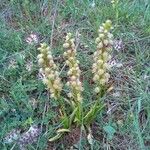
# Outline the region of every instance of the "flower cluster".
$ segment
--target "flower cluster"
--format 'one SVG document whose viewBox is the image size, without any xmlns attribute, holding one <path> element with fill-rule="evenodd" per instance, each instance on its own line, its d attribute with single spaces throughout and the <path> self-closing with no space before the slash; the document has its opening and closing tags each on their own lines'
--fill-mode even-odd
<svg viewBox="0 0 150 150">
<path fill-rule="evenodd" d="M 37 56 L 39 65 L 41 66 L 40 71 L 40 73 L 44 74 L 45 76 L 43 79 L 44 85 L 45 83 L 50 91 L 51 95 L 52 98 L 58 99 L 60 95 L 61 89 L 62 91 L 62 86 L 60 77 L 59 76 L 59 72 L 57 71 L 57 67 L 53 60 L 53 57 L 50 50 L 49 46 L 46 45 L 48 44 L 43 43 L 40 48 L 37 49 L 40 51 L 40 54 Z"/>
<path fill-rule="evenodd" d="M 81 72 L 79 68 L 79 62 L 76 58 L 76 50 L 74 42 L 74 39 L 70 36 L 72 36 L 71 33 L 68 33 L 66 37 L 65 44 L 64 42 L 63 47 L 67 49 L 67 50 L 68 51 L 64 52 L 64 56 L 66 59 L 66 63 L 69 67 L 69 69 L 68 73 L 67 73 L 69 77 L 69 81 L 67 83 L 68 86 L 70 87 L 71 91 L 68 95 L 71 99 L 72 97 L 74 101 L 81 102 L 82 100 L 82 98 L 81 93 L 83 89 L 82 84 L 80 81 L 80 74 Z"/>
<path fill-rule="evenodd" d="M 109 61 L 111 57 L 110 52 L 112 48 L 113 40 L 112 41 L 113 35 L 109 32 L 112 28 L 112 24 L 110 20 L 108 20 L 100 26 L 99 31 L 98 29 L 99 35 L 96 39 L 95 42 L 97 46 L 97 50 L 94 54 L 94 62 L 92 67 L 92 71 L 94 74 L 94 75 L 93 79 L 96 84 L 97 82 L 97 85 L 95 89 L 95 92 L 98 93 L 100 92 L 100 87 L 104 86 L 108 81 L 110 76 L 108 72 L 106 71 L 108 71 L 110 67 L 109 68 L 108 61 Z"/>
</svg>

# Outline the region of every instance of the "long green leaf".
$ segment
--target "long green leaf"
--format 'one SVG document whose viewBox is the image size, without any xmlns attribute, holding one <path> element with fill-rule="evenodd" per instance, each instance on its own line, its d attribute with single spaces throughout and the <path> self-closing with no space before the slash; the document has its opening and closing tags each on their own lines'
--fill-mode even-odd
<svg viewBox="0 0 150 150">
<path fill-rule="evenodd" d="M 83 120 L 83 121 L 85 125 L 89 125 L 96 117 L 99 112 L 103 109 L 104 105 L 100 103 L 101 104 L 97 104 L 97 101 L 95 104 L 86 115 Z"/>
<path fill-rule="evenodd" d="M 62 135 L 62 133 L 58 133 L 57 135 L 49 139 L 50 143 L 51 142 L 58 140 Z"/>
</svg>

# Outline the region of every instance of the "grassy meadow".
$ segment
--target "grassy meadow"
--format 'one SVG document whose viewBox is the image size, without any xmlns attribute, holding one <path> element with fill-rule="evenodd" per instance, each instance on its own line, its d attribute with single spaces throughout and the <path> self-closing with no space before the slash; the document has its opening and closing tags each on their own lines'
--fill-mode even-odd
<svg viewBox="0 0 150 150">
<path fill-rule="evenodd" d="M 82 150 L 150 150 L 150 53 L 150 4 L 149 0 L 120 0 L 112 2 L 109 0 L 0 0 L 0 150 L 64 150 L 68 149 L 73 150 L 77 149 Z M 47 43 L 50 47 L 55 61 L 60 71 L 60 75 L 64 84 L 67 80 L 65 62 L 63 55 L 65 50 L 63 47 L 65 40 L 66 33 L 71 32 L 76 39 L 77 53 L 77 58 L 80 62 L 81 75 L 81 79 L 84 88 L 83 95 L 83 106 L 88 107 L 93 105 L 94 85 L 92 81 L 93 75 L 91 71 L 93 60 L 92 56 L 96 49 L 95 40 L 98 35 L 99 26 L 108 19 L 112 21 L 113 28 L 111 31 L 114 37 L 114 42 L 112 51 L 111 66 L 109 83 L 114 88 L 105 94 L 102 99 L 105 106 L 101 112 L 99 112 L 97 116 L 90 126 L 90 136 L 84 132 L 84 126 L 78 126 L 72 125 L 70 132 L 62 135 L 59 140 L 52 142 L 48 140 L 55 135 L 58 129 L 62 126 L 59 118 L 60 110 L 58 101 L 51 98 L 49 93 L 42 81 L 43 75 L 39 73 L 39 67 L 37 59 L 39 52 L 40 43 Z M 64 86 L 62 92 L 63 97 L 67 97 L 65 91 L 68 89 Z M 70 110 L 69 105 L 65 109 Z"/>
</svg>

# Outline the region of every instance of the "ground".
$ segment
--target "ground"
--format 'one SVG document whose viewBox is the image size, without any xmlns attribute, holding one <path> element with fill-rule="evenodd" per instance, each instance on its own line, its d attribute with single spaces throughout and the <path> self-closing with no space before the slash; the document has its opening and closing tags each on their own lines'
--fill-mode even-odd
<svg viewBox="0 0 150 150">
<path fill-rule="evenodd" d="M 146 150 L 150 149 L 150 69 L 149 63 L 150 61 L 150 2 L 147 0 L 120 0 L 113 5 L 110 0 L 17 0 L 1 0 L 0 7 L 0 123 L 0 146 L 2 150 L 14 150 L 26 148 L 30 150 L 71 149 L 118 150 Z M 78 59 L 80 60 L 80 67 L 82 70 L 82 77 L 84 84 L 84 105 L 92 103 L 92 79 L 91 68 L 93 60 L 91 56 L 96 49 L 94 42 L 98 33 L 97 31 L 100 25 L 108 19 L 112 20 L 113 26 L 112 32 L 114 36 L 114 43 L 111 64 L 112 65 L 110 82 L 113 86 L 113 90 L 104 97 L 104 101 L 106 106 L 102 113 L 99 114 L 91 126 L 93 138 L 93 145 L 88 143 L 86 134 L 82 132 L 82 128 L 76 127 L 72 127 L 71 133 L 65 135 L 58 141 L 54 143 L 48 142 L 49 138 L 54 135 L 59 126 L 58 115 L 59 109 L 56 101 L 51 100 L 47 91 L 41 80 L 42 76 L 38 73 L 39 67 L 36 58 L 39 52 L 37 49 L 42 41 L 50 45 L 57 64 L 62 68 L 65 63 L 62 55 L 64 51 L 62 46 L 67 32 L 73 33 L 77 40 Z M 24 141 L 15 140 L 15 135 L 17 140 L 19 135 L 23 137 Z M 65 80 L 65 70 L 63 68 L 61 77 Z"/>
</svg>

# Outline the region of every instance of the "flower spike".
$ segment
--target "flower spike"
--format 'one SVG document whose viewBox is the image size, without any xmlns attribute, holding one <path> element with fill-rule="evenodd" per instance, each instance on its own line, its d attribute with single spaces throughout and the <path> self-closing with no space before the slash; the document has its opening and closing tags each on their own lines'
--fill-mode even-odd
<svg viewBox="0 0 150 150">
<path fill-rule="evenodd" d="M 64 51 L 64 56 L 66 59 L 66 63 L 69 67 L 69 69 L 68 73 L 67 73 L 69 77 L 69 81 L 67 83 L 68 86 L 70 87 L 71 91 L 72 92 L 68 93 L 68 96 L 74 99 L 74 101 L 82 102 L 82 98 L 81 93 L 83 89 L 82 84 L 80 80 L 80 74 L 81 72 L 79 66 L 79 62 L 76 58 L 76 51 L 75 47 L 74 40 L 72 37 L 71 33 L 68 33 L 66 37 L 65 43 L 63 45 L 64 48 L 68 50 L 65 53 Z"/>
<path fill-rule="evenodd" d="M 95 90 L 96 93 L 99 93 L 100 91 L 101 86 L 104 86 L 108 81 L 110 77 L 108 71 L 110 67 L 109 68 L 108 62 L 110 59 L 111 58 L 110 51 L 112 49 L 113 39 L 112 41 L 113 36 L 110 32 L 110 31 L 112 28 L 112 24 L 110 20 L 107 20 L 106 22 L 101 25 L 98 31 L 99 35 L 96 39 L 95 42 L 97 46 L 97 49 L 93 56 L 94 58 L 94 62 L 92 67 L 92 71 L 94 75 L 93 79 L 96 84 L 97 84 Z"/>
<path fill-rule="evenodd" d="M 37 56 L 39 65 L 41 66 L 40 71 L 40 72 L 44 74 L 45 76 L 43 80 L 43 83 L 47 85 L 48 89 L 50 90 L 51 96 L 52 98 L 57 99 L 60 97 L 60 93 L 62 89 L 61 79 L 60 79 L 58 70 L 56 65 L 54 61 L 53 62 L 53 57 L 50 50 L 49 45 L 48 47 L 46 43 L 43 43 L 38 49 L 40 52 L 41 53 Z"/>
</svg>

